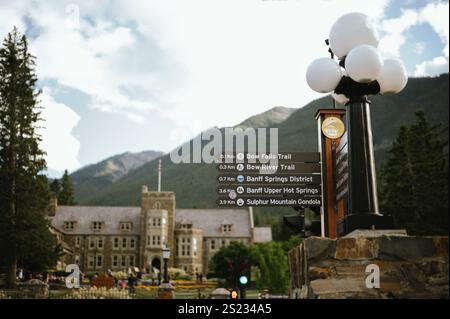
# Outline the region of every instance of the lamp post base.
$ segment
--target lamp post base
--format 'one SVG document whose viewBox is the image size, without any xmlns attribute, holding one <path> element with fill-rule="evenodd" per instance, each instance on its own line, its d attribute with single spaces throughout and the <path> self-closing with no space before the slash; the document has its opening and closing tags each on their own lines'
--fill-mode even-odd
<svg viewBox="0 0 450 319">
<path fill-rule="evenodd" d="M 161 284 L 158 288 L 158 299 L 173 299 L 175 298 L 174 287 L 169 283 L 161 283 Z"/>
<path fill-rule="evenodd" d="M 393 229 L 393 218 L 390 216 L 372 213 L 359 213 L 357 214 L 352 214 L 345 216 L 342 220 L 338 222 L 338 235 L 342 236 L 351 232 L 357 229 Z"/>
</svg>

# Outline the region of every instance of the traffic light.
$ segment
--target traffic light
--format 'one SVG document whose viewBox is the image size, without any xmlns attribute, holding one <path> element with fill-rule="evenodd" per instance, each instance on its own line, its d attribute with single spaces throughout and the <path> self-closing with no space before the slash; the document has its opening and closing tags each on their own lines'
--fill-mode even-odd
<svg viewBox="0 0 450 319">
<path fill-rule="evenodd" d="M 240 276 L 239 280 L 240 284 L 245 285 L 248 283 L 248 277 L 244 275 Z"/>
</svg>

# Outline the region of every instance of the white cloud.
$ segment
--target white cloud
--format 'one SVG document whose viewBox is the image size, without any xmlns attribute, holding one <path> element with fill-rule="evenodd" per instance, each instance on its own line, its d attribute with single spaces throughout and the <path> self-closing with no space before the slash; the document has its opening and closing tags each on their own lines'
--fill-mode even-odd
<svg viewBox="0 0 450 319">
<path fill-rule="evenodd" d="M 429 23 L 435 32 L 440 36 L 441 40 L 444 45 L 443 53 L 448 59 L 449 55 L 449 1 L 445 2 L 435 2 L 429 4 L 420 11 L 419 21 L 423 23 Z"/>
<path fill-rule="evenodd" d="M 416 54 L 421 55 L 424 51 L 426 48 L 426 46 L 424 42 L 419 42 L 414 45 L 414 51 Z"/>
<path fill-rule="evenodd" d="M 113 25 L 102 21 L 97 21 L 93 24 L 83 19 L 74 27 L 74 23 L 69 23 L 62 10 L 65 7 L 51 6 L 47 3 L 30 9 L 30 15 L 39 31 L 39 36 L 31 42 L 31 49 L 38 57 L 37 71 L 40 79 L 54 79 L 60 84 L 80 91 L 90 96 L 92 101 L 91 106 L 101 110 L 126 114 L 131 111 L 155 108 L 151 101 L 147 102 L 140 100 L 123 92 L 123 88 L 132 85 L 139 85 L 140 76 L 131 77 L 117 71 L 121 64 L 128 65 L 130 57 L 117 61 L 117 55 L 133 45 L 135 40 L 132 30 L 126 27 Z M 143 87 L 148 89 L 152 82 L 148 80 Z M 40 18 L 45 15 L 45 19 Z M 134 114 L 137 119 L 138 114 Z"/>
<path fill-rule="evenodd" d="M 428 61 L 425 61 L 417 65 L 415 71 L 414 76 L 418 77 L 433 76 L 440 75 L 440 74 L 449 72 L 449 63 L 448 58 L 441 56 L 440 57 L 436 57 L 432 60 Z"/>
<path fill-rule="evenodd" d="M 388 0 L 361 1 L 351 0 L 345 2 L 324 0 L 310 1 L 214 0 L 192 0 L 156 1 L 140 0 L 118 1 L 53 1 L 27 2 L 1 0 L 0 26 L 5 26 L 26 16 L 31 20 L 36 36 L 30 40 L 30 49 L 37 57 L 37 69 L 40 80 L 54 80 L 60 85 L 83 92 L 90 97 L 90 106 L 104 112 L 118 113 L 140 125 L 151 125 L 153 112 L 158 112 L 177 125 L 176 132 L 189 132 L 193 135 L 208 127 L 234 125 L 246 118 L 276 105 L 299 107 L 320 96 L 307 87 L 305 76 L 307 65 L 316 58 L 329 55 L 324 42 L 333 23 L 338 17 L 351 11 L 365 12 L 379 22 L 383 37 L 379 48 L 386 56 L 399 56 L 401 47 L 405 42 L 405 33 L 411 26 L 428 22 L 447 45 L 448 58 L 448 4 L 430 3 L 424 9 L 404 11 L 400 17 L 382 22 Z M 430 62 L 422 67 L 425 72 L 431 71 Z M 168 141 L 166 151 L 175 146 Z M 59 116 L 74 116 L 67 113 Z"/>
<path fill-rule="evenodd" d="M 298 107 L 319 96 L 307 88 L 304 75 L 308 64 L 315 58 L 328 55 L 324 41 L 333 22 L 341 15 L 353 11 L 363 12 L 380 19 L 388 0 L 380 0 L 363 3 L 357 0 L 348 1 L 346 6 L 325 0 L 308 3 L 308 10 L 305 10 L 305 3 L 297 1 L 213 1 L 201 0 L 185 1 L 179 0 L 169 5 L 163 1 L 134 0 L 113 2 L 58 1 L 36 2 L 25 10 L 39 35 L 31 41 L 31 51 L 38 56 L 37 72 L 41 79 L 54 79 L 61 85 L 81 91 L 91 97 L 91 106 L 105 112 L 119 113 L 139 124 L 151 123 L 151 112 L 159 112 L 180 127 L 190 129 L 195 121 L 197 128 L 204 129 L 214 125 L 221 126 L 236 124 L 244 118 L 266 110 L 275 105 Z"/>
<path fill-rule="evenodd" d="M 390 58 L 392 57 L 399 58 L 400 56 L 400 50 L 406 41 L 405 32 L 413 25 L 417 24 L 418 20 L 418 13 L 414 10 L 405 10 L 400 17 L 386 20 L 382 21 L 379 25 L 381 37 L 379 45 L 379 49 L 383 56 Z"/>
<path fill-rule="evenodd" d="M 131 17 L 138 23 L 138 28 L 145 37 L 155 40 L 160 47 L 183 66 L 187 80 L 181 90 L 171 91 L 170 104 L 174 106 L 163 112 L 183 128 L 189 128 L 194 121 L 201 121 L 200 125 L 203 129 L 213 125 L 222 126 L 236 124 L 244 118 L 261 112 L 275 105 L 298 107 L 320 96 L 309 89 L 304 76 L 308 64 L 315 58 L 328 55 L 327 49 L 324 43 L 333 22 L 341 15 L 353 11 L 361 11 L 376 17 L 381 17 L 387 1 L 374 1 L 368 2 L 350 1 L 344 6 L 337 2 L 323 1 L 308 2 L 307 11 L 304 2 L 298 1 L 176 1 L 169 6 L 164 2 L 132 1 L 118 3 L 117 17 L 125 21 Z"/>
<path fill-rule="evenodd" d="M 379 48 L 382 54 L 387 57 L 400 57 L 400 50 L 406 41 L 406 32 L 413 26 L 425 23 L 429 24 L 438 35 L 439 35 L 444 46 L 443 52 L 446 57 L 448 57 L 449 47 L 449 2 L 434 2 L 427 4 L 424 8 L 403 10 L 402 15 L 396 18 L 385 20 L 380 23 L 380 33 L 383 35 L 380 41 Z M 416 44 L 416 52 L 422 52 L 422 47 L 420 44 Z"/>
<path fill-rule="evenodd" d="M 77 139 L 73 137 L 72 130 L 77 124 L 80 118 L 71 108 L 64 104 L 56 102 L 51 96 L 51 92 L 48 88 L 44 88 L 43 94 L 40 96 L 43 109 L 41 116 L 44 121 L 41 125 L 45 128 L 37 130 L 42 135 L 43 139 L 41 146 L 46 152 L 47 165 L 51 170 L 62 171 L 65 169 L 72 170 L 78 168 L 80 164 L 77 159 L 80 144 Z"/>
<path fill-rule="evenodd" d="M 1 41 L 6 37 L 7 33 L 11 31 L 14 25 L 20 30 L 24 30 L 25 28 L 24 22 L 22 18 L 22 14 L 24 9 L 24 3 L 17 1 L 0 0 L 0 39 Z"/>
</svg>

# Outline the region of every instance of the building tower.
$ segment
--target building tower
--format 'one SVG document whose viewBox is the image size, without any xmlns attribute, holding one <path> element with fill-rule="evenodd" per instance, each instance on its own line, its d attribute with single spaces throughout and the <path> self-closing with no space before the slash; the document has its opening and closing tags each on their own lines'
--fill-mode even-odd
<svg viewBox="0 0 450 319">
<path fill-rule="evenodd" d="M 162 253 L 162 248 L 167 247 L 174 251 L 174 237 L 175 215 L 175 209 L 176 205 L 174 192 L 156 192 L 148 191 L 148 186 L 142 186 L 141 203 L 141 218 L 140 223 L 141 227 L 140 232 L 141 236 L 140 245 L 140 259 L 139 263 L 140 267 L 153 271 L 153 268 L 162 269 L 163 262 Z M 169 267 L 173 267 L 173 258 L 169 258 Z"/>
</svg>

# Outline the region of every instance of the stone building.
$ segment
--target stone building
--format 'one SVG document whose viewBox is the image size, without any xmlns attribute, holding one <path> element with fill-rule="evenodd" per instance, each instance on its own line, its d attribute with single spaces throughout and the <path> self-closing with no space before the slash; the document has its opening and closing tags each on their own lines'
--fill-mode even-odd
<svg viewBox="0 0 450 319">
<path fill-rule="evenodd" d="M 163 263 L 162 256 L 162 248 L 166 246 L 172 250 L 169 266 L 183 269 L 189 273 L 207 273 L 209 260 L 216 251 L 234 241 L 238 241 L 248 244 L 272 240 L 271 228 L 267 227 L 254 227 L 252 210 L 243 209 L 176 209 L 175 192 L 151 192 L 144 185 L 142 189 L 141 207 L 113 207 L 59 206 L 54 201 L 50 206 L 50 218 L 52 227 L 58 231 L 60 236 L 71 249 L 70 262 L 78 264 L 83 272 L 91 271 L 100 272 L 110 269 L 114 271 L 135 267 L 149 271 L 154 268 L 161 269 Z"/>
</svg>

